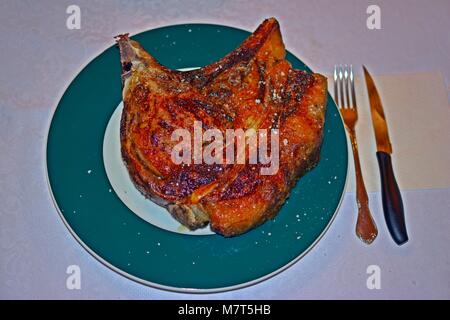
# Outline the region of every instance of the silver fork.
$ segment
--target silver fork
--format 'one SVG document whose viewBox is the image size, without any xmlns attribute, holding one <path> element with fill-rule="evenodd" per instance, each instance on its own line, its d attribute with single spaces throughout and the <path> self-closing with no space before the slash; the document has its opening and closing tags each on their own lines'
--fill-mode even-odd
<svg viewBox="0 0 450 320">
<path fill-rule="evenodd" d="M 358 209 L 358 215 L 356 227 L 356 234 L 362 241 L 368 244 L 372 243 L 378 233 L 377 228 L 370 212 L 367 193 L 362 176 L 355 130 L 355 126 L 358 117 L 356 100 L 355 95 L 354 77 L 352 65 L 335 65 L 334 72 L 334 94 L 335 100 L 338 105 L 351 142 L 355 167 L 356 181 L 356 197 Z"/>
</svg>

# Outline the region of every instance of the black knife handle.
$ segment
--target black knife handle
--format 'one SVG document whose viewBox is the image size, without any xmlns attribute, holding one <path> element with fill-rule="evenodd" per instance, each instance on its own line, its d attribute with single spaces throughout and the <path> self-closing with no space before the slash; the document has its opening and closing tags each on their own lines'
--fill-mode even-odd
<svg viewBox="0 0 450 320">
<path fill-rule="evenodd" d="M 394 175 L 390 154 L 383 152 L 378 152 L 376 153 L 380 171 L 381 181 L 381 188 L 383 209 L 386 222 L 390 233 L 395 242 L 399 245 L 401 245 L 407 242 L 408 238 L 405 221 L 403 205 L 399 188 Z"/>
</svg>

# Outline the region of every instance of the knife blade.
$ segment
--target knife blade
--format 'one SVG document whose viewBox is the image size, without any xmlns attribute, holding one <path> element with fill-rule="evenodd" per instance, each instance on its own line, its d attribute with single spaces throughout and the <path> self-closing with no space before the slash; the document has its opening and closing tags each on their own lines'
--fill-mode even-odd
<svg viewBox="0 0 450 320">
<path fill-rule="evenodd" d="M 364 74 L 369 98 L 372 120 L 377 148 L 376 153 L 380 171 L 382 200 L 385 219 L 390 233 L 393 239 L 398 245 L 402 245 L 408 241 L 408 237 L 405 220 L 403 204 L 400 191 L 394 174 L 391 157 L 392 151 L 392 147 L 389 136 L 387 123 L 382 104 L 378 91 L 372 78 L 365 66 L 363 66 Z"/>
</svg>

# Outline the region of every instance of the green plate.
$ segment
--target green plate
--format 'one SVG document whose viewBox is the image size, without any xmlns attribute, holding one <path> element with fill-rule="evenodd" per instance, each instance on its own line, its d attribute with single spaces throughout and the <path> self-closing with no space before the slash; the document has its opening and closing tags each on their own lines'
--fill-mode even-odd
<svg viewBox="0 0 450 320">
<path fill-rule="evenodd" d="M 189 292 L 213 292 L 238 288 L 264 280 L 287 268 L 307 253 L 326 231 L 335 216 L 343 194 L 347 175 L 347 145 L 343 125 L 336 106 L 330 96 L 328 100 L 321 159 L 317 167 L 300 179 L 289 198 L 275 219 L 243 235 L 228 239 L 217 235 L 187 235 L 163 230 L 141 219 L 122 202 L 114 191 L 105 171 L 102 152 L 103 141 L 106 127 L 111 116 L 121 101 L 121 92 L 119 52 L 115 46 L 111 46 L 86 66 L 67 88 L 55 111 L 50 125 L 47 142 L 47 161 L 48 179 L 53 198 L 62 220 L 79 243 L 96 258 L 107 266 L 125 276 L 141 283 L 169 290 Z M 141 33 L 133 37 L 163 64 L 172 69 L 202 66 L 214 62 L 235 48 L 248 36 L 249 32 L 225 26 L 205 24 L 186 24 L 159 28 Z M 307 66 L 289 52 L 287 58 L 295 68 L 309 70 Z"/>
</svg>

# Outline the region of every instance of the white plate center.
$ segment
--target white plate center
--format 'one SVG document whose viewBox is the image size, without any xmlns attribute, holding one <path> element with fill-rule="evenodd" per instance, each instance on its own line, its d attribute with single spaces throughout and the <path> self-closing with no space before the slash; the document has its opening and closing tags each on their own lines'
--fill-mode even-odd
<svg viewBox="0 0 450 320">
<path fill-rule="evenodd" d="M 108 178 L 115 192 L 124 204 L 133 212 L 138 216 L 149 223 L 160 228 L 173 232 L 192 235 L 207 235 L 214 234 L 209 227 L 192 231 L 182 225 L 172 217 L 166 209 L 145 198 L 137 189 L 132 182 L 127 169 L 122 159 L 120 147 L 120 123 L 123 107 L 123 101 L 117 106 L 109 121 L 105 133 L 103 144 L 103 160 Z"/>
</svg>

